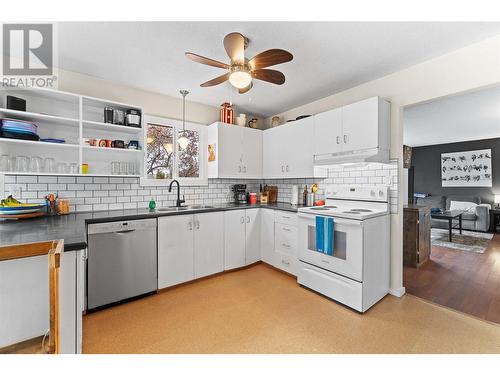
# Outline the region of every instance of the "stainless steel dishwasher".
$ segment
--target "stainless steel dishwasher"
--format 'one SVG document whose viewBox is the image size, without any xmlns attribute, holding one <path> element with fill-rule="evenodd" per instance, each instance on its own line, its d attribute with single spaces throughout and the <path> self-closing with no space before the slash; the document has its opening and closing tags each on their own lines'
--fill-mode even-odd
<svg viewBox="0 0 500 375">
<path fill-rule="evenodd" d="M 157 219 L 152 219 L 126 221 L 88 224 L 87 296 L 87 306 L 88 310 L 151 292 L 156 291 L 157 287 Z"/>
</svg>

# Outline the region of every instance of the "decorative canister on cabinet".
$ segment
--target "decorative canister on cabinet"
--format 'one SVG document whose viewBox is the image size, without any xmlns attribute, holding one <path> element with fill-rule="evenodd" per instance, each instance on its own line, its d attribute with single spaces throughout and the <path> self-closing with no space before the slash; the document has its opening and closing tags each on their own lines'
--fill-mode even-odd
<svg viewBox="0 0 500 375">
<path fill-rule="evenodd" d="M 231 103 L 226 102 L 221 105 L 220 114 L 220 121 L 224 123 L 231 124 L 235 123 L 234 122 L 234 111 Z"/>
</svg>

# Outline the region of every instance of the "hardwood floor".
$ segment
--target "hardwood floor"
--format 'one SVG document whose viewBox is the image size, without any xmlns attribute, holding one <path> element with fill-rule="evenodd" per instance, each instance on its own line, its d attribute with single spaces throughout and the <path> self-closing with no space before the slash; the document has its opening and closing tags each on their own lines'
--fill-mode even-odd
<svg viewBox="0 0 500 375">
<path fill-rule="evenodd" d="M 404 267 L 404 284 L 407 293 L 474 316 L 500 324 L 500 234 L 495 234 L 486 251 L 480 254 L 434 246 L 432 247 L 430 260 L 418 269 L 410 267 Z"/>
<path fill-rule="evenodd" d="M 93 313 L 84 316 L 83 353 L 500 353 L 500 326 L 426 302 L 412 296 L 394 297 L 389 295 L 365 313 L 361 314 L 298 285 L 296 279 L 263 264 L 258 264 L 247 269 L 223 274 L 177 287 L 162 293 Z"/>
</svg>

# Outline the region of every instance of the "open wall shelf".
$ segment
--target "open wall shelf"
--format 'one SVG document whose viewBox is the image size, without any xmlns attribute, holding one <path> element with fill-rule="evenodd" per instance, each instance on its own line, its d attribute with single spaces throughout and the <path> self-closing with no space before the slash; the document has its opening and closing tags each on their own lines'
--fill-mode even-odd
<svg viewBox="0 0 500 375">
<path fill-rule="evenodd" d="M 29 89 L 1 88 L 0 93 L 0 118 L 7 118 L 33 122 L 38 125 L 38 135 L 42 138 L 58 138 L 65 139 L 67 143 L 57 143 L 41 142 L 7 138 L 0 138 L 0 155 L 19 156 L 54 158 L 57 162 L 76 163 L 80 166 L 88 163 L 89 174 L 25 173 L 13 171 L 0 171 L 5 174 L 35 175 L 92 176 L 139 177 L 144 169 L 144 150 L 94 147 L 85 144 L 85 138 L 129 141 L 136 140 L 143 148 L 144 140 L 143 118 L 144 114 L 142 108 L 138 106 L 48 89 Z M 141 128 L 122 125 L 104 123 L 104 107 L 110 107 L 117 110 L 135 109 L 141 111 Z M 111 162 L 123 162 L 136 164 L 139 174 L 129 175 L 117 175 L 111 174 Z M 6 108 L 6 98 L 8 94 L 26 100 L 26 112 Z"/>
</svg>

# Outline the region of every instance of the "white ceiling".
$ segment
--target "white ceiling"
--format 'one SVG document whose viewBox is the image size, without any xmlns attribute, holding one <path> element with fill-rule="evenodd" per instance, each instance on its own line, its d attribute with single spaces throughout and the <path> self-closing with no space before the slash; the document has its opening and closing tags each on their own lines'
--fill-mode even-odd
<svg viewBox="0 0 500 375">
<path fill-rule="evenodd" d="M 314 23 L 296 22 L 143 22 L 129 23 L 125 22 L 59 23 L 59 52 L 60 68 L 93 76 L 173 96 L 179 96 L 178 90 L 184 88 L 190 91 L 189 100 L 219 107 L 222 102 L 231 101 L 242 111 L 266 117 L 318 99 L 388 74 L 500 33 L 500 23 L 392 23 L 318 22 Z M 225 34 L 235 31 L 241 32 L 251 40 L 246 53 L 247 58 L 269 48 L 284 48 L 294 55 L 293 61 L 275 67 L 286 75 L 285 85 L 279 86 L 260 81 L 254 82 L 254 88 L 246 94 L 240 95 L 226 83 L 210 88 L 200 88 L 200 84 L 221 74 L 223 70 L 194 63 L 184 56 L 184 52 L 189 51 L 221 61 L 229 62 L 222 43 Z"/>
<path fill-rule="evenodd" d="M 445 98 L 405 109 L 404 114 L 404 144 L 414 147 L 421 146 L 500 137 L 500 86 L 475 92 Z"/>
</svg>

